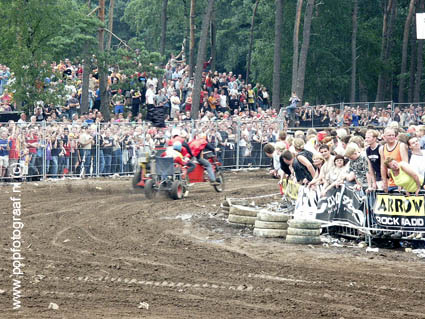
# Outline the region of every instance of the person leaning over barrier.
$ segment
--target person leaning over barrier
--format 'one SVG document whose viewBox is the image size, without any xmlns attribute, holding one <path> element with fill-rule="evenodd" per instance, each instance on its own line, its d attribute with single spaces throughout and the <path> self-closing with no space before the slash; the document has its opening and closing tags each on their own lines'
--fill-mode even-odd
<svg viewBox="0 0 425 319">
<path fill-rule="evenodd" d="M 282 157 L 284 162 L 288 165 L 292 166 L 294 171 L 297 182 L 301 184 L 306 185 L 312 180 L 315 173 L 313 165 L 313 154 L 310 152 L 304 149 L 304 141 L 299 138 L 295 138 L 293 143 L 296 153 L 295 157 L 290 151 L 283 152 Z"/>
<path fill-rule="evenodd" d="M 405 162 L 398 162 L 390 156 L 385 159 L 384 164 L 387 168 L 391 177 L 393 178 L 394 182 L 399 188 L 399 190 L 404 189 L 407 196 L 410 196 L 410 193 L 415 193 L 416 196 L 418 196 L 419 192 L 424 185 L 424 177 L 418 175 L 410 165 Z"/>
</svg>

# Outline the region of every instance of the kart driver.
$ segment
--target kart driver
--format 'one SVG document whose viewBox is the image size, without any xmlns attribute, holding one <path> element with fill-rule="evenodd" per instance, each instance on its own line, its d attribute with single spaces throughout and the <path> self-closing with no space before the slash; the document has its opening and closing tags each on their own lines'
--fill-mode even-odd
<svg viewBox="0 0 425 319">
<path fill-rule="evenodd" d="M 177 141 L 175 141 L 172 145 L 172 146 L 167 147 L 166 151 L 161 154 L 161 157 L 172 157 L 174 162 L 182 166 L 186 166 L 187 168 L 187 175 L 195 169 L 195 164 L 190 161 L 187 157 L 183 156 L 182 151 L 182 146 L 181 142 Z"/>
<path fill-rule="evenodd" d="M 211 164 L 209 161 L 203 158 L 203 154 L 204 150 L 205 150 L 214 152 L 220 150 L 215 148 L 212 144 L 207 141 L 205 133 L 200 133 L 196 138 L 189 143 L 190 148 L 193 156 L 197 158 L 198 163 L 202 165 L 207 170 L 208 176 L 210 180 L 211 185 L 219 185 L 220 183 L 216 181 L 215 175 Z"/>
</svg>

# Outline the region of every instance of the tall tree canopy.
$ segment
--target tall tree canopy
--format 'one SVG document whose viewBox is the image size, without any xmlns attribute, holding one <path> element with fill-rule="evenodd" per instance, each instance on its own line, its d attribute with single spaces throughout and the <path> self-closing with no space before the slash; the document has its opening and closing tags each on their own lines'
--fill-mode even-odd
<svg viewBox="0 0 425 319">
<path fill-rule="evenodd" d="M 353 95 L 358 100 L 374 101 L 376 97 L 386 100 L 403 100 L 414 96 L 416 100 L 424 100 L 422 41 L 416 40 L 415 17 L 407 18 L 414 12 L 421 12 L 422 1 L 402 0 L 383 0 L 379 1 L 361 0 L 314 0 L 304 78 L 303 99 L 313 103 L 326 103 L 352 100 Z M 65 57 L 75 58 L 82 55 L 81 44 L 90 42 L 96 34 L 96 16 L 88 17 L 87 0 L 0 0 L 1 33 L 0 44 L 0 63 L 8 64 L 25 83 L 41 77 L 42 62 Z M 275 36 L 275 1 L 270 0 L 260 1 L 255 14 L 255 28 L 251 38 L 251 21 L 256 0 L 216 0 L 214 18 L 216 58 L 214 65 L 217 70 L 245 75 L 251 44 L 250 82 L 259 82 L 271 89 L 273 78 L 273 64 Z M 164 1 L 152 0 L 114 0 L 113 32 L 125 42 L 133 40 L 140 44 L 142 49 L 151 52 L 164 52 L 160 63 L 165 63 L 170 54 L 179 52 L 182 42 L 186 38 L 186 57 L 189 57 L 191 3 L 195 4 L 194 21 L 195 52 L 199 45 L 202 21 L 208 0 L 168 0 L 166 10 L 167 23 L 163 30 L 161 20 Z M 283 1 L 283 12 L 281 40 L 280 95 L 284 102 L 289 97 L 294 86 L 293 73 L 300 65 L 294 65 L 294 49 L 300 51 L 305 40 L 304 36 L 306 8 L 311 1 Z M 298 38 L 295 43 L 294 33 L 297 6 L 300 5 Z M 111 47 L 113 52 L 124 44 L 113 37 Z M 357 26 L 353 28 L 353 14 L 356 3 L 358 7 L 355 21 Z M 24 68 L 30 61 L 37 66 L 37 70 Z M 26 86 L 19 94 L 34 95 Z M 110 0 L 106 0 L 106 22 L 108 20 Z M 206 57 L 211 56 L 211 45 L 208 41 Z M 95 54 L 97 46 L 91 45 L 88 51 Z M 91 0 L 92 9 L 99 4 L 99 0 Z M 357 31 L 353 43 L 353 30 Z"/>
</svg>

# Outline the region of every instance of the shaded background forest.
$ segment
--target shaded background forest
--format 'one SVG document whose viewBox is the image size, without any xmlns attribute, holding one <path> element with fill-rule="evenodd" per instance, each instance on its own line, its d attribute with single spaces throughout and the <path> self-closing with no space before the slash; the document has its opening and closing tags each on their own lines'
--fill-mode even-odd
<svg viewBox="0 0 425 319">
<path fill-rule="evenodd" d="M 275 0 L 215 0 L 207 44 L 207 57 L 214 56 L 213 68 L 219 71 L 246 75 L 252 21 L 254 9 L 257 5 L 254 20 L 251 62 L 249 82 L 259 82 L 271 89 L 273 84 L 276 6 L 282 5 L 282 18 L 279 85 L 281 102 L 286 103 L 294 88 L 293 78 L 294 44 L 298 44 L 299 56 L 307 35 L 309 40 L 305 62 L 305 82 L 299 95 L 312 104 L 357 101 L 376 101 L 391 100 L 399 102 L 423 101 L 423 40 L 416 40 L 415 12 L 424 12 L 424 0 Z M 0 46 L 0 62 L 9 65 L 14 72 L 19 73 L 19 66 L 34 64 L 38 73 L 43 60 L 49 62 L 67 57 L 72 59 L 97 53 L 101 61 L 97 33 L 100 23 L 95 14 L 86 16 L 99 5 L 99 1 L 67 0 L 48 0 L 44 1 L 22 0 L 2 1 L 0 15 L 2 19 Z M 165 64 L 171 53 L 178 53 L 185 38 L 188 51 L 191 3 L 195 3 L 195 51 L 200 39 L 202 21 L 208 0 L 113 0 L 113 14 L 109 9 L 111 0 L 106 0 L 105 26 L 109 26 L 115 35 L 111 39 L 110 53 L 125 48 L 124 42 L 144 52 L 144 65 L 148 68 L 149 60 L 156 65 Z M 294 43 L 294 28 L 298 4 L 301 8 L 299 39 Z M 305 30 L 307 5 L 312 6 L 311 28 Z M 166 12 L 166 28 L 162 28 L 161 15 Z M 113 17 L 111 26 L 109 16 Z M 108 41 L 107 32 L 105 46 Z"/>
</svg>

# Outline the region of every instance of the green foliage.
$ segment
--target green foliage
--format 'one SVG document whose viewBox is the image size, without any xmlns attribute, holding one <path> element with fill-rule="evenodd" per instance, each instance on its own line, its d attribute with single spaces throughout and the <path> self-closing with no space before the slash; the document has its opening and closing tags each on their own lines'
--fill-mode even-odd
<svg viewBox="0 0 425 319">
<path fill-rule="evenodd" d="M 16 79 L 12 87 L 15 100 L 23 103 L 27 108 L 32 106 L 37 101 L 42 100 L 48 103 L 62 103 L 64 94 L 62 90 L 64 84 L 60 82 L 61 76 L 56 76 L 56 81 L 52 81 L 50 85 L 44 84 L 47 78 L 52 78 L 51 62 L 66 55 L 74 58 L 83 47 L 94 43 L 93 33 L 97 25 L 96 18 L 87 18 L 87 9 L 77 5 L 75 1 L 59 0 L 46 0 L 42 1 L 30 0 L 0 1 L 0 16 L 3 22 L 0 28 L 0 32 L 4 35 L 0 38 L 1 52 L 0 63 L 8 64 Z"/>
<path fill-rule="evenodd" d="M 48 73 L 47 65 L 52 61 L 68 57 L 72 59 L 95 54 L 99 60 L 118 67 L 130 78 L 136 72 L 160 75 L 158 67 L 171 53 L 179 53 L 183 39 L 188 38 L 190 0 L 168 0 L 165 58 L 157 54 L 160 45 L 162 0 L 115 0 L 114 19 L 114 33 L 128 43 L 133 50 L 126 49 L 124 45 L 114 38 L 111 51 L 102 56 L 97 53 L 97 29 L 100 25 L 96 15 L 87 18 L 88 9 L 86 0 L 0 0 L 0 17 L 2 21 L 0 28 L 0 62 L 9 65 L 17 78 L 14 89 L 19 100 L 31 104 L 47 93 L 36 89 L 35 83 L 41 82 Z M 350 92 L 351 68 L 352 0 L 322 0 L 315 2 L 305 80 L 304 98 L 312 103 L 322 103 L 348 100 Z M 379 73 L 384 72 L 392 81 L 388 85 L 396 86 L 400 77 L 408 77 L 408 73 L 400 76 L 401 44 L 409 0 L 399 0 L 392 39 L 390 57 L 385 63 L 380 60 L 384 1 L 359 0 L 357 47 L 357 77 L 366 87 L 368 99 L 374 99 Z M 216 0 L 217 52 L 216 66 L 218 70 L 245 75 L 252 13 L 255 0 Z M 275 5 L 275 0 L 261 0 L 256 13 L 250 82 L 259 82 L 271 88 L 272 83 Z M 289 97 L 291 86 L 293 46 L 292 39 L 296 4 L 294 0 L 284 2 L 282 41 L 281 91 L 283 102 Z M 207 0 L 196 0 L 196 42 L 199 41 L 200 28 Z M 300 30 L 300 48 L 302 43 L 303 19 L 302 15 Z M 126 86 L 133 86 L 133 82 L 129 80 Z M 110 2 L 106 0 L 106 12 Z M 409 61 L 412 53 L 409 45 Z M 189 47 L 186 41 L 186 56 Z M 92 7 L 98 3 L 93 1 Z"/>
</svg>

